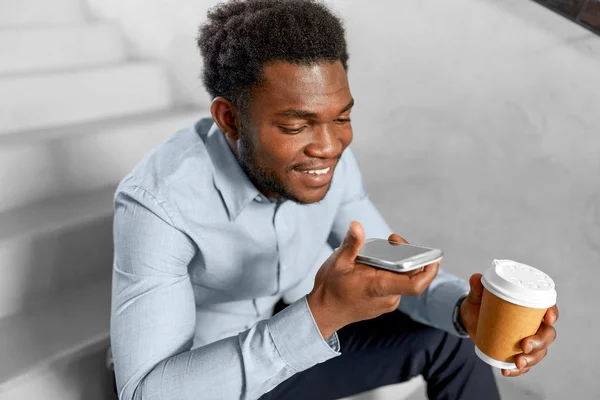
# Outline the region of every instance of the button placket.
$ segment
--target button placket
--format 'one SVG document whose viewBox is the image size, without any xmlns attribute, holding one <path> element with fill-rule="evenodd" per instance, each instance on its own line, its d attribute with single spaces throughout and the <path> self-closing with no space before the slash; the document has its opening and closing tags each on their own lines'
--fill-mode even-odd
<svg viewBox="0 0 600 400">
<path fill-rule="evenodd" d="M 288 275 L 289 271 L 289 261 L 286 254 L 286 249 L 284 244 L 288 241 L 290 233 L 290 225 L 286 218 L 289 217 L 289 206 L 288 201 L 284 203 L 278 203 L 276 219 L 275 220 L 278 245 L 279 267 L 279 286 L 280 288 L 285 286 L 285 282 L 289 279 Z"/>
<path fill-rule="evenodd" d="M 280 287 L 288 287 L 290 282 L 295 279 L 293 265 L 294 261 L 294 249 L 290 248 L 294 233 L 294 227 L 297 222 L 297 205 L 289 201 L 282 204 L 278 211 L 276 222 L 277 226 L 277 232 L 279 251 L 279 281 Z"/>
</svg>

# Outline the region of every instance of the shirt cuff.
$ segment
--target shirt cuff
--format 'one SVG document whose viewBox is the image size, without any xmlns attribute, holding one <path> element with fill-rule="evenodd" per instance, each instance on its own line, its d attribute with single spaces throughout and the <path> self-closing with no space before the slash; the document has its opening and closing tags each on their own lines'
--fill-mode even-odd
<svg viewBox="0 0 600 400">
<path fill-rule="evenodd" d="M 468 285 L 461 282 L 446 282 L 435 288 L 434 292 L 430 294 L 431 297 L 429 306 L 431 307 L 431 319 L 435 326 L 448 332 L 460 337 L 465 337 L 455 328 L 454 311 L 456 305 L 459 300 L 467 295 L 469 290 Z"/>
<path fill-rule="evenodd" d="M 269 319 L 268 326 L 273 341 L 285 363 L 298 372 L 309 368 L 339 355 L 339 341 L 336 333 L 326 341 L 322 336 L 314 319 L 305 296 Z"/>
</svg>

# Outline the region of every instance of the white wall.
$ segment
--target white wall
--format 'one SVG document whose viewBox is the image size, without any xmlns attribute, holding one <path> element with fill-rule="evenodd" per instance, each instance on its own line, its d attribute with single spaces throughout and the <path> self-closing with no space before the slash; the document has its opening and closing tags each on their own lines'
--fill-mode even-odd
<svg viewBox="0 0 600 400">
<path fill-rule="evenodd" d="M 588 31 L 567 22 L 527 0 L 458 0 L 454 1 L 382 0 L 328 0 L 346 19 L 351 53 L 351 74 L 354 91 L 370 101 L 385 89 L 388 102 L 396 104 L 446 106 L 450 104 L 479 107 L 498 102 L 517 108 L 524 107 L 533 113 L 533 123 L 542 124 L 545 118 L 564 119 L 584 113 L 590 116 L 600 108 L 600 103 L 591 101 L 597 92 L 589 80 L 590 76 L 598 76 L 597 64 L 598 53 L 593 52 L 585 38 L 593 36 Z M 197 28 L 206 18 L 206 10 L 219 0 L 146 1 L 142 0 L 83 0 L 94 18 L 116 20 L 125 33 L 134 57 L 157 59 L 167 66 L 176 84 L 176 93 L 180 102 L 208 102 L 200 80 L 201 63 L 195 42 Z"/>
<path fill-rule="evenodd" d="M 147 0 L 82 0 L 86 3 L 91 19 L 114 21 L 121 27 L 128 41 L 130 54 L 135 58 L 156 60 L 168 69 L 172 80 L 176 101 L 181 104 L 191 103 L 204 105 L 209 103 L 209 98 L 202 86 L 200 76 L 202 64 L 195 40 L 198 27 L 206 18 L 207 9 L 219 2 L 215 0 L 179 0 L 175 1 Z"/>
<path fill-rule="evenodd" d="M 492 257 L 511 257 L 539 266 L 556 279 L 562 311 L 558 341 L 550 350 L 550 358 L 521 379 L 501 379 L 503 387 L 517 386 L 535 398 L 555 399 L 576 398 L 596 398 L 600 393 L 596 362 L 589 358 L 600 351 L 600 340 L 597 335 L 583 339 L 582 335 L 600 328 L 600 323 L 594 320 L 600 250 L 600 38 L 528 0 L 329 0 L 346 20 L 351 57 L 350 80 L 357 105 L 353 114 L 356 151 L 372 196 L 396 230 L 415 241 L 443 245 L 446 255 L 445 267 L 462 276 L 484 269 Z M 217 0 L 142 1 L 86 0 L 96 18 L 117 18 L 127 36 L 136 57 L 158 59 L 171 70 L 179 102 L 209 102 L 198 78 L 201 66 L 194 40 L 198 25 L 204 21 L 207 8 Z"/>
<path fill-rule="evenodd" d="M 566 145 L 584 157 L 597 155 L 600 141 L 586 142 L 578 133 L 597 127 L 600 113 L 599 89 L 600 38 L 527 0 L 457 0 L 450 2 L 438 0 L 424 2 L 416 0 L 406 1 L 381 0 L 369 2 L 369 7 L 356 7 L 365 2 L 337 0 L 336 5 L 344 4 L 343 12 L 347 19 L 350 46 L 353 89 L 365 110 L 381 112 L 397 106 L 456 108 L 467 110 L 466 118 L 482 109 L 509 110 L 519 113 L 531 124 L 531 134 L 546 132 L 542 140 L 543 152 L 552 153 Z M 564 162 L 577 162 L 569 157 Z M 383 97 L 381 102 L 373 100 Z"/>
</svg>

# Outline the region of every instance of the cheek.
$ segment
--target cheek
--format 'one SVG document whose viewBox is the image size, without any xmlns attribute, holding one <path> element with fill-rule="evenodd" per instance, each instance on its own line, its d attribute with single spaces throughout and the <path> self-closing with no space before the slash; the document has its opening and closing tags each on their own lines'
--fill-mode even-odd
<svg viewBox="0 0 600 400">
<path fill-rule="evenodd" d="M 298 158 L 298 154 L 302 153 L 303 146 L 305 146 L 299 134 L 295 136 L 282 134 L 278 131 L 269 131 L 265 134 L 261 135 L 256 145 L 255 151 L 255 156 L 261 164 L 268 166 L 271 170 L 279 171 L 284 170 L 293 165 L 294 161 Z"/>
<path fill-rule="evenodd" d="M 353 130 L 351 126 L 349 126 L 344 132 L 341 140 L 344 147 L 344 149 L 348 146 L 349 146 L 353 139 Z"/>
</svg>

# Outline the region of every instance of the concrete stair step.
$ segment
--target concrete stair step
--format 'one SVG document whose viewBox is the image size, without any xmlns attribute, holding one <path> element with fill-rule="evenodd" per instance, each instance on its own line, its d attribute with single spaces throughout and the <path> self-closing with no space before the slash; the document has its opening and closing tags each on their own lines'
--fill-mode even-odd
<svg viewBox="0 0 600 400">
<path fill-rule="evenodd" d="M 19 26 L 44 26 L 68 23 L 73 23 L 82 22 L 84 18 L 79 0 L 54 0 L 50 1 L 38 0 L 4 0 L 0 2 L 0 28 Z"/>
<path fill-rule="evenodd" d="M 423 387 L 424 381 L 422 377 L 418 376 L 405 383 L 386 386 L 381 388 L 358 395 L 340 400 L 404 400 L 409 398 L 413 399 L 412 395 Z"/>
<path fill-rule="evenodd" d="M 0 318 L 16 315 L 26 310 L 33 309 L 60 293 L 65 293 L 87 282 L 104 279 L 109 280 L 111 275 L 113 253 L 112 238 L 112 219 L 114 186 L 81 194 L 61 197 L 29 205 L 0 214 L 0 277 Z M 0 344 L 4 342 L 0 336 Z"/>
<path fill-rule="evenodd" d="M 0 212 L 53 197 L 73 193 L 98 189 L 119 182 L 149 150 L 182 128 L 192 123 L 209 112 L 187 109 L 167 110 L 63 127 L 14 133 L 0 136 L 0 187 L 4 188 L 0 201 Z"/>
<path fill-rule="evenodd" d="M 12 75 L 0 77 L 0 135 L 13 132 L 63 125 L 165 109 L 172 105 L 170 87 L 165 71 L 158 65 L 151 63 L 127 63 L 114 66 L 55 73 Z"/>
<path fill-rule="evenodd" d="M 83 354 L 77 354 L 54 361 L 46 366 L 26 375 L 27 380 L 21 380 L 8 386 L 4 390 L 0 389 L 0 399 L 5 400 L 90 400 L 118 400 L 112 389 L 112 378 L 104 365 L 108 340 L 89 347 Z"/>
<path fill-rule="evenodd" d="M 121 62 L 125 60 L 126 53 L 120 31 L 113 26 L 106 24 L 91 24 L 85 25 L 62 26 L 39 28 L 0 29 L 0 74 L 13 74 L 86 67 Z"/>
<path fill-rule="evenodd" d="M 110 313 L 110 280 L 104 280 L 93 283 L 43 303 L 33 311 L 25 312 L 0 320 L 0 398 L 5 399 L 93 399 L 110 398 L 99 396 L 102 392 L 90 397 L 81 395 L 83 389 L 82 384 L 90 383 L 92 385 L 86 389 L 88 393 L 108 387 L 103 358 L 108 344 Z"/>
</svg>

